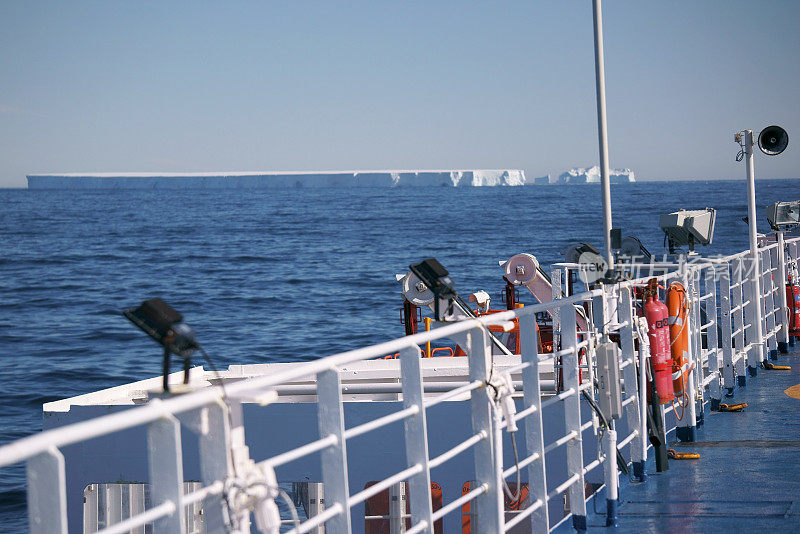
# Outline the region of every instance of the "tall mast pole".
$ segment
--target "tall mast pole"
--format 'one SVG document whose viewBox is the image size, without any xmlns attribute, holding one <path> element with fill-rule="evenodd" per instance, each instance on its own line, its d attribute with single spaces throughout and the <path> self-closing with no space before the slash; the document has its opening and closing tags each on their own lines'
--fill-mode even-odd
<svg viewBox="0 0 800 534">
<path fill-rule="evenodd" d="M 746 158 L 748 209 L 749 237 L 751 264 L 751 291 L 749 307 L 751 311 L 753 334 L 753 339 L 749 341 L 755 345 L 758 352 L 754 361 L 760 363 L 764 361 L 764 344 L 762 324 L 761 293 L 760 280 L 761 274 L 757 241 L 757 228 L 754 162 L 754 135 L 752 130 L 744 130 L 744 150 Z M 748 356 L 748 364 L 752 376 L 756 373 L 756 366 L 750 363 L 750 359 Z"/>
<path fill-rule="evenodd" d="M 598 122 L 599 144 L 601 178 L 605 256 L 609 270 L 613 269 L 614 265 L 610 232 L 612 228 L 612 216 L 607 132 L 605 86 L 602 17 L 601 0 L 593 0 L 594 20 L 595 54 L 596 84 Z"/>
</svg>

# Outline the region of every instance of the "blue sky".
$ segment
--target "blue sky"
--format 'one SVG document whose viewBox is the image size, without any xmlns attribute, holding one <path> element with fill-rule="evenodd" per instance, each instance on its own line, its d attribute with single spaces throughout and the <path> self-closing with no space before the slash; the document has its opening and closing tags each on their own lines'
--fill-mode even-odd
<svg viewBox="0 0 800 534">
<path fill-rule="evenodd" d="M 558 2 L 20 2 L 0 2 L 0 186 L 25 187 L 25 173 L 49 172 L 315 170 L 418 168 L 522 168 L 532 177 L 598 162 L 590 0 Z M 604 7 L 610 151 L 611 166 L 632 168 L 641 180 L 744 177 L 744 168 L 735 162 L 734 131 L 777 123 L 789 130 L 790 146 L 782 156 L 757 158 L 757 175 L 764 178 L 800 177 L 800 31 L 800 1 L 637 2 L 607 1 Z"/>
</svg>

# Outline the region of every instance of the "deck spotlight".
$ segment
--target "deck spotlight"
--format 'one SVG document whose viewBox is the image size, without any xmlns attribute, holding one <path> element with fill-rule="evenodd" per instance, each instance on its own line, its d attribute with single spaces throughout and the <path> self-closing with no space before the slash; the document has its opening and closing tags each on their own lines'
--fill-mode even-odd
<svg viewBox="0 0 800 534">
<path fill-rule="evenodd" d="M 666 235 L 668 240 L 670 253 L 674 253 L 676 247 L 689 246 L 690 253 L 694 253 L 695 243 L 706 246 L 712 243 L 716 215 L 716 211 L 712 208 L 707 208 L 703 210 L 683 210 L 659 216 L 659 225 Z"/>
<path fill-rule="evenodd" d="M 800 201 L 792 201 L 790 202 L 778 202 L 772 205 L 766 207 L 766 215 L 773 230 L 781 230 L 785 227 L 792 226 L 800 224 Z"/>
<path fill-rule="evenodd" d="M 448 312 L 451 302 L 457 298 L 457 294 L 452 280 L 449 276 L 449 272 L 434 258 L 430 258 L 409 266 L 412 273 L 428 288 L 432 291 L 435 298 L 434 304 L 435 308 L 434 312 L 438 321 L 443 321 Z M 445 305 L 443 310 L 441 305 Z"/>
<path fill-rule="evenodd" d="M 140 306 L 124 310 L 123 315 L 163 347 L 163 387 L 165 392 L 169 392 L 168 376 L 170 371 L 170 357 L 173 353 L 183 359 L 184 365 L 184 384 L 188 384 L 191 356 L 199 347 L 192 330 L 183 320 L 183 316 L 160 298 L 153 298 L 143 302 Z"/>
</svg>

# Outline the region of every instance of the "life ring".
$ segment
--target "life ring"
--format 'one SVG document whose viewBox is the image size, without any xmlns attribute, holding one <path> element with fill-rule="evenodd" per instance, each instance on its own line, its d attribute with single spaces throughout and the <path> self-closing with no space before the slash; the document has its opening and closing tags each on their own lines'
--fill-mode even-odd
<svg viewBox="0 0 800 534">
<path fill-rule="evenodd" d="M 689 327 L 688 323 L 689 307 L 684 286 L 679 282 L 671 282 L 667 292 L 667 302 L 672 363 L 672 373 L 674 396 L 679 397 L 684 395 L 688 381 L 688 376 L 692 368 L 689 363 L 688 340 L 688 333 Z"/>
</svg>

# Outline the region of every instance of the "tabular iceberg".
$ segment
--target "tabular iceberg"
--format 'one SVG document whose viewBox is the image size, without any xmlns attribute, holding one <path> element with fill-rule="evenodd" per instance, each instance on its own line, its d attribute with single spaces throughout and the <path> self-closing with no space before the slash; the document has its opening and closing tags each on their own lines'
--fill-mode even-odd
<svg viewBox="0 0 800 534">
<path fill-rule="evenodd" d="M 601 179 L 601 174 L 599 165 L 586 168 L 573 168 L 559 175 L 557 183 L 565 184 L 600 183 Z M 626 168 L 622 169 L 611 169 L 609 177 L 610 183 L 631 183 L 635 182 L 634 172 L 631 169 Z"/>
<path fill-rule="evenodd" d="M 27 176 L 29 189 L 161 189 L 184 188 L 220 189 L 233 188 L 347 187 L 376 187 L 435 186 L 458 187 L 499 186 L 525 186 L 525 175 L 523 170 L 440 170 L 436 171 L 404 170 L 400 171 L 343 171 L 321 172 L 234 172 L 212 173 L 95 173 L 33 174 Z"/>
</svg>

